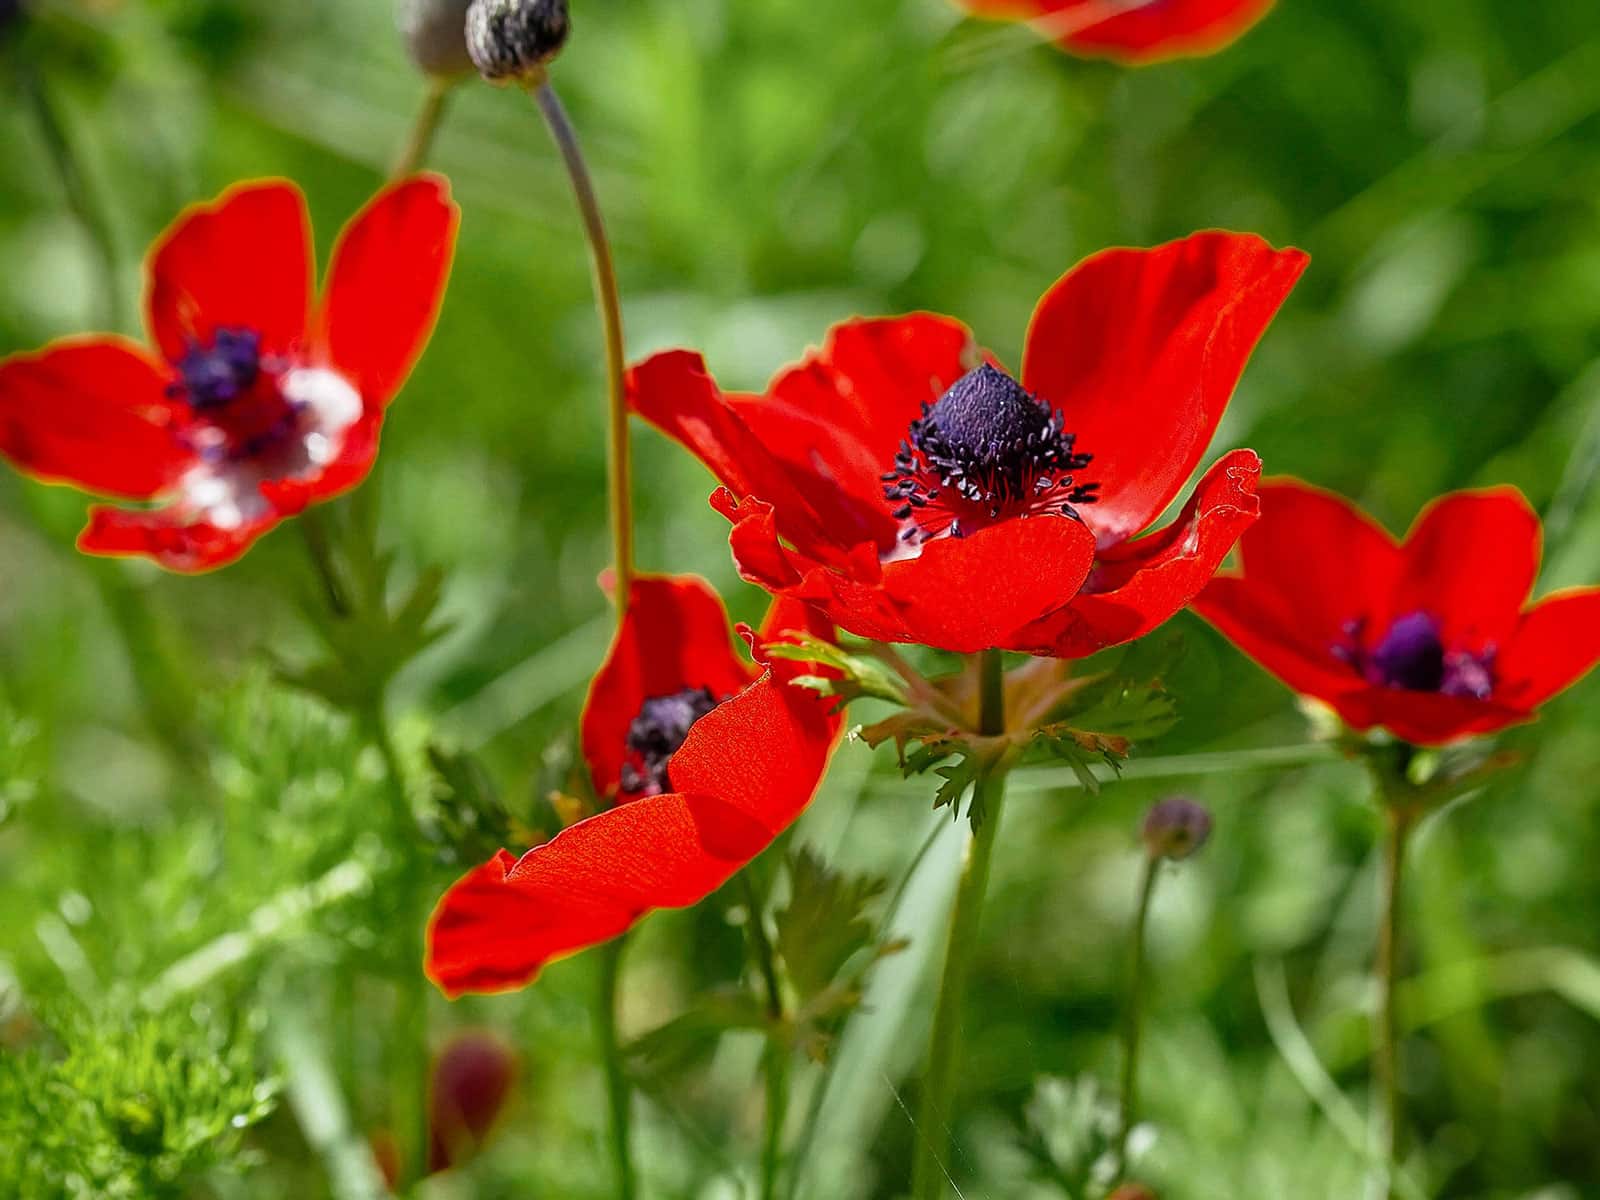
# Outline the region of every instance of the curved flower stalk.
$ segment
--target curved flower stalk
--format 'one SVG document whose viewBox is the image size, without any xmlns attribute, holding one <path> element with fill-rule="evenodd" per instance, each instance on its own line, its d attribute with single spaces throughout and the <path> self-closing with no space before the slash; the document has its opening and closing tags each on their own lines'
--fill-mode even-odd
<svg viewBox="0 0 1600 1200">
<path fill-rule="evenodd" d="M 1257 512 L 1258 458 L 1249 449 L 1228 453 L 1203 476 L 1177 520 L 1143 537 L 1201 463 L 1247 359 L 1308 261 L 1299 250 L 1275 250 L 1255 236 L 1211 232 L 1148 250 L 1110 249 L 1079 264 L 1042 297 L 1029 327 L 1020 384 L 998 368 L 958 321 L 930 314 L 848 322 L 832 329 L 822 350 L 776 378 L 763 395 L 726 394 L 717 387 L 698 354 L 673 350 L 640 363 L 628 375 L 633 408 L 699 457 L 723 484 L 711 501 L 732 523 L 731 545 L 743 577 L 773 593 L 814 604 L 843 629 L 877 641 L 918 643 L 963 653 L 1000 648 L 1071 659 L 1141 636 L 1176 614 L 1200 591 Z"/>
<path fill-rule="evenodd" d="M 184 213 L 156 244 L 147 263 L 149 348 L 110 334 L 73 338 L 0 362 L 0 453 L 28 475 L 151 507 L 94 507 L 78 546 L 89 554 L 145 556 L 176 572 L 202 572 L 233 562 L 283 519 L 359 485 L 375 461 L 384 413 L 426 343 L 441 305 L 459 217 L 443 178 L 422 175 L 383 189 L 341 233 L 321 296 L 312 300 L 310 232 L 304 197 L 292 183 L 273 180 L 240 185 Z"/>
<path fill-rule="evenodd" d="M 1207 56 L 1225 49 L 1267 15 L 1275 0 L 956 0 L 968 12 L 990 19 L 1023 21 L 1067 52 L 1087 57 L 1105 58 L 1127 66 L 1142 66 L 1177 58 Z"/>
<path fill-rule="evenodd" d="M 625 621 L 593 685 L 582 716 L 582 745 L 595 796 L 609 806 L 518 858 L 505 850 L 455 883 L 438 905 L 428 931 L 427 973 L 448 995 L 509 990 L 531 983 L 547 963 L 623 934 L 651 910 L 697 904 L 761 852 L 808 805 L 825 770 L 840 724 L 823 697 L 791 683 L 800 665 L 781 661 L 757 665 L 742 660 L 733 649 L 727 617 L 714 590 L 697 578 L 644 576 L 635 580 Z M 828 629 L 797 603 L 777 601 L 760 634 L 741 629 L 756 654 L 791 630 L 825 634 Z"/>
</svg>

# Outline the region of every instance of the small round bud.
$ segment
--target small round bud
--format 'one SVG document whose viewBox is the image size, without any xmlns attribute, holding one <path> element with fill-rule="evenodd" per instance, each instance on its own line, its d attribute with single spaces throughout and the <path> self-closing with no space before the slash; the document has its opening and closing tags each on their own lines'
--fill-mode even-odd
<svg viewBox="0 0 1600 1200">
<path fill-rule="evenodd" d="M 1160 801 L 1150 809 L 1143 824 L 1142 838 L 1150 858 L 1185 859 L 1200 849 L 1209 837 L 1213 822 L 1209 811 L 1193 799 L 1183 796 L 1171 796 Z"/>
<path fill-rule="evenodd" d="M 397 24 L 411 59 L 422 72 L 431 76 L 446 78 L 467 73 L 475 68 L 467 49 L 465 31 L 467 12 L 472 0 L 401 0 L 397 18 Z"/>
<path fill-rule="evenodd" d="M 467 12 L 465 36 L 468 53 L 482 76 L 490 82 L 506 82 L 536 76 L 560 51 L 570 31 L 570 22 L 566 0 L 474 0 Z"/>
<path fill-rule="evenodd" d="M 430 1174 L 463 1163 L 480 1149 L 492 1132 L 497 1119 L 509 1099 L 517 1073 L 516 1053 L 497 1035 L 482 1031 L 467 1031 L 456 1036 L 440 1054 L 434 1066 L 430 1094 Z"/>
<path fill-rule="evenodd" d="M 1132 1183 L 1120 1186 L 1108 1196 L 1106 1200 L 1157 1200 L 1156 1194 L 1142 1184 Z"/>
</svg>

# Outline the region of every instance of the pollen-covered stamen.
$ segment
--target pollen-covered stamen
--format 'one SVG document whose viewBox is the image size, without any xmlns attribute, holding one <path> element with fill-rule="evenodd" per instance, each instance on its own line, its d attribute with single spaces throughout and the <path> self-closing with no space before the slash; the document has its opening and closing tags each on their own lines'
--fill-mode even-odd
<svg viewBox="0 0 1600 1200">
<path fill-rule="evenodd" d="M 243 328 L 219 328 L 208 346 L 191 339 L 183 357 L 175 364 L 181 380 L 169 389 L 175 397 L 185 399 L 196 411 L 204 411 L 226 405 L 254 387 L 262 371 L 259 332 Z"/>
<path fill-rule="evenodd" d="M 1486 700 L 1493 694 L 1496 650 L 1492 645 L 1479 652 L 1445 646 L 1438 622 L 1428 613 L 1419 611 L 1396 618 L 1376 645 L 1369 649 L 1365 640 L 1366 620 L 1357 618 L 1344 625 L 1345 641 L 1332 647 L 1331 654 L 1376 686 Z"/>
<path fill-rule="evenodd" d="M 619 780 L 621 792 L 633 798 L 657 795 L 669 790 L 668 760 L 683 744 L 695 722 L 713 710 L 720 702 L 708 687 L 698 687 L 646 699 L 629 727 L 626 738 L 627 759 L 622 766 Z"/>
<path fill-rule="evenodd" d="M 960 378 L 935 402 L 924 405 L 921 418 L 913 421 L 890 470 L 881 477 L 894 517 L 902 522 L 901 540 L 915 544 L 942 536 L 962 537 L 1003 519 L 1051 514 L 1077 518 L 1075 505 L 1095 502 L 1099 484 L 1075 482 L 1074 474 L 1088 466 L 1092 456 L 1075 451 L 1075 435 L 1064 430 L 1062 417 L 1051 405 L 1027 392 L 1005 373 L 986 363 Z"/>
</svg>

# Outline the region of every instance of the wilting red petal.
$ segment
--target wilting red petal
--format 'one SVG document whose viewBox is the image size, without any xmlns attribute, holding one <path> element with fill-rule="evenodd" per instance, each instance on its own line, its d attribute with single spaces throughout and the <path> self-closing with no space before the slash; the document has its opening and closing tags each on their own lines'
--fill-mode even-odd
<svg viewBox="0 0 1600 1200">
<path fill-rule="evenodd" d="M 96 555 L 147 557 L 169 570 L 182 573 L 199 573 L 226 566 L 241 557 L 257 539 L 278 524 L 282 517 L 278 513 L 225 530 L 204 520 L 195 520 L 174 508 L 136 511 L 100 506 L 90 510 L 89 523 L 78 538 L 78 549 Z"/>
<path fill-rule="evenodd" d="M 626 619 L 592 684 L 581 718 L 582 749 L 598 798 L 613 798 L 625 758 L 627 730 L 646 700 L 705 686 L 720 700 L 740 692 L 758 673 L 735 652 L 728 616 L 718 595 L 704 580 L 690 576 L 644 576 L 634 579 Z"/>
<path fill-rule="evenodd" d="M 1423 610 L 1438 619 L 1445 644 L 1478 648 L 1503 645 L 1514 633 L 1537 574 L 1542 536 L 1538 516 L 1516 488 L 1498 488 L 1484 491 L 1453 493 L 1430 504 L 1416 521 L 1403 546 L 1403 564 L 1392 604 L 1393 617 Z"/>
<path fill-rule="evenodd" d="M 1531 710 L 1577 681 L 1600 662 L 1600 588 L 1570 589 L 1553 594 L 1532 607 L 1522 618 L 1518 629 L 1496 661 L 1496 694 L 1505 693 L 1508 701 Z"/>
<path fill-rule="evenodd" d="M 1031 21 L 1040 34 L 1081 55 L 1108 58 L 1126 65 L 1145 65 L 1174 58 L 1208 55 L 1225 48 L 1266 15 L 1274 0 L 1078 0 L 959 0 L 970 11 L 983 17 Z"/>
<path fill-rule="evenodd" d="M 187 411 L 165 395 L 170 376 L 145 351 L 123 338 L 105 337 L 59 341 L 34 354 L 17 355 L 0 362 L 0 453 L 24 472 L 48 482 L 66 482 L 88 490 L 129 499 L 148 499 L 168 489 L 194 460 L 177 435 Z"/>
<path fill-rule="evenodd" d="M 1083 657 L 1150 632 L 1185 608 L 1205 587 L 1240 536 L 1257 518 L 1259 507 L 1256 491 L 1261 462 L 1252 450 L 1236 450 L 1219 461 L 1202 480 L 1179 518 L 1157 533 L 1103 551 L 1085 588 L 1062 610 L 1045 618 L 1022 635 L 1022 648 L 1061 658 Z"/>
<path fill-rule="evenodd" d="M 1104 546 L 1139 533 L 1167 507 L 1202 459 L 1249 356 L 1309 260 L 1299 249 L 1278 251 L 1254 235 L 1206 232 L 1150 250 L 1113 249 L 1086 259 L 1054 285 L 1039 303 L 1028 331 L 1022 384 L 1063 411 L 1067 429 L 1077 434 L 1077 449 L 1094 457 L 1080 478 L 1101 484 L 1101 500 L 1080 510 Z"/>
<path fill-rule="evenodd" d="M 302 193 L 289 182 L 275 180 L 240 185 L 226 190 L 215 202 L 187 208 L 154 246 L 148 265 L 147 316 L 152 337 L 168 361 L 178 362 L 190 341 L 209 342 L 218 328 L 244 328 L 260 332 L 264 353 L 283 354 L 302 339 L 306 325 L 312 267 L 309 222 Z"/>
<path fill-rule="evenodd" d="M 615 937 L 652 909 L 692 905 L 720 886 L 792 822 L 809 801 L 823 773 L 832 740 L 828 717 L 818 697 L 765 677 L 697 722 L 672 762 L 672 777 L 681 792 L 643 798 L 608 810 L 572 826 L 516 861 L 506 852 L 464 876 L 443 898 L 429 926 L 427 974 L 449 995 L 504 990 L 529 983 L 548 962 Z"/>
<path fill-rule="evenodd" d="M 445 178 L 432 174 L 413 177 L 385 188 L 345 227 L 335 248 L 318 316 L 313 358 L 345 375 L 370 405 L 385 406 L 400 388 L 429 338 L 439 311 L 451 265 L 459 217 Z"/>
</svg>

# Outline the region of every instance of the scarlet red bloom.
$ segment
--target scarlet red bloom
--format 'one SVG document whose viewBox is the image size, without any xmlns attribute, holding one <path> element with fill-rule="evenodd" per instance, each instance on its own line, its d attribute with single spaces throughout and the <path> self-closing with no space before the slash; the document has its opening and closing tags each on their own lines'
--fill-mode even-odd
<svg viewBox="0 0 1600 1200">
<path fill-rule="evenodd" d="M 967 11 L 986 18 L 1024 21 L 1069 52 L 1090 57 L 1104 57 L 1128 65 L 1142 65 L 1174 58 L 1209 55 L 1225 48 L 1264 17 L 1275 0 L 957 0 Z"/>
<path fill-rule="evenodd" d="M 1600 662 L 1600 588 L 1566 590 L 1525 609 L 1537 573 L 1541 535 L 1538 518 L 1518 491 L 1508 488 L 1448 494 L 1425 509 L 1401 544 L 1348 501 L 1289 478 L 1262 487 L 1263 516 L 1241 541 L 1242 575 L 1216 577 L 1194 604 L 1195 610 L 1292 689 L 1327 703 L 1356 730 L 1382 727 L 1414 745 L 1436 745 L 1530 720 L 1538 707 Z"/>
<path fill-rule="evenodd" d="M 591 689 L 582 718 L 582 745 L 597 796 L 616 805 L 576 824 L 517 859 L 505 850 L 458 881 L 441 900 L 429 925 L 427 973 L 447 994 L 502 991 L 530 983 L 546 963 L 618 936 L 653 909 L 691 906 L 711 893 L 770 844 L 805 808 L 821 779 L 839 726 L 824 697 L 790 684 L 799 663 L 752 665 L 735 654 L 721 601 L 705 582 L 691 577 L 649 577 L 635 581 L 627 619 Z M 787 630 L 827 631 L 803 605 L 775 601 L 760 637 L 746 633 L 757 652 Z"/>
<path fill-rule="evenodd" d="M 1144 634 L 1179 611 L 1202 588 L 1255 514 L 1259 459 L 1248 449 L 1229 453 L 1205 475 L 1179 519 L 1152 535 L 1130 541 L 1165 510 L 1202 459 L 1247 358 L 1308 261 L 1298 250 L 1277 251 L 1255 236 L 1210 232 L 1150 250 L 1112 249 L 1086 260 L 1056 283 L 1037 305 L 1028 333 L 1020 386 L 988 361 L 963 324 L 934 314 L 849 322 L 833 328 L 822 351 L 777 377 L 763 396 L 721 393 L 698 355 L 674 350 L 647 360 L 629 373 L 630 399 L 637 411 L 699 456 L 723 483 L 711 503 L 732 521 L 731 545 L 742 576 L 774 593 L 814 604 L 844 629 L 875 640 L 919 643 L 962 652 L 999 648 L 1074 658 Z"/>
<path fill-rule="evenodd" d="M 127 500 L 158 502 L 147 509 L 93 508 L 78 547 L 93 554 L 148 556 L 173 571 L 200 572 L 232 562 L 281 520 L 359 484 L 375 460 L 384 409 L 403 383 L 432 330 L 450 267 L 458 216 L 444 179 L 427 175 L 389 186 L 341 233 L 321 298 L 311 303 L 313 263 L 304 197 L 290 182 L 270 181 L 232 187 L 212 204 L 192 207 L 158 240 L 148 261 L 147 322 L 153 349 L 110 334 L 73 338 L 0 362 L 0 452 L 28 475 Z"/>
</svg>

